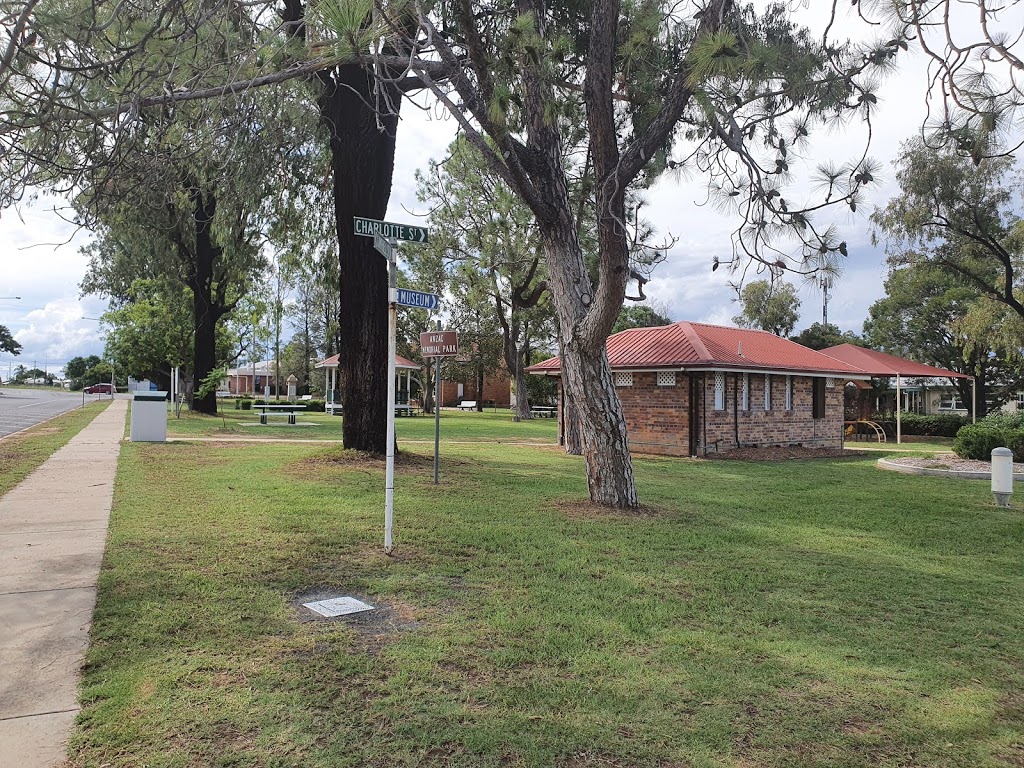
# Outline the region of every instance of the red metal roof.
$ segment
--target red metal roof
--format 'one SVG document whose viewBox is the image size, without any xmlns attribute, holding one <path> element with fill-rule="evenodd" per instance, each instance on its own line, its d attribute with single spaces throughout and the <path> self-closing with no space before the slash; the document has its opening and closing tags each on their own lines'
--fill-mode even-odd
<svg viewBox="0 0 1024 768">
<path fill-rule="evenodd" d="M 419 370 L 421 366 L 397 354 L 395 355 L 396 369 L 404 369 Z M 316 363 L 315 368 L 334 368 L 338 367 L 339 361 L 339 355 L 337 354 Z"/>
<path fill-rule="evenodd" d="M 629 329 L 609 337 L 606 347 L 612 369 L 673 368 L 714 368 L 753 369 L 846 375 L 863 378 L 868 375 L 860 368 L 765 331 L 720 326 L 682 321 L 667 326 Z M 554 373 L 560 371 L 560 359 L 556 357 L 527 368 L 530 373 Z"/>
<path fill-rule="evenodd" d="M 955 378 L 973 378 L 968 375 L 949 370 L 928 365 L 874 350 L 867 349 L 846 343 L 821 350 L 822 353 L 862 369 L 875 376 L 892 377 L 896 376 L 930 378 L 938 377 Z"/>
</svg>

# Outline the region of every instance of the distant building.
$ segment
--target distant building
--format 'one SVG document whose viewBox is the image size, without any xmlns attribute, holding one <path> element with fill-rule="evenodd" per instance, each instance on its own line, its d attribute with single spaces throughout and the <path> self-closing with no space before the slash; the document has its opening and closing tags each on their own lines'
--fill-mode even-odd
<svg viewBox="0 0 1024 768">
<path fill-rule="evenodd" d="M 608 338 L 607 350 L 616 389 L 625 415 L 630 449 L 635 452 L 687 456 L 703 456 L 736 448 L 784 445 L 836 448 L 843 446 L 843 394 L 846 381 L 870 379 L 870 375 L 859 368 L 767 332 L 679 321 L 669 326 L 628 329 Z M 525 369 L 530 373 L 560 377 L 561 363 L 558 356 Z M 564 432 L 564 395 L 559 381 L 558 417 L 560 443 Z"/>
</svg>

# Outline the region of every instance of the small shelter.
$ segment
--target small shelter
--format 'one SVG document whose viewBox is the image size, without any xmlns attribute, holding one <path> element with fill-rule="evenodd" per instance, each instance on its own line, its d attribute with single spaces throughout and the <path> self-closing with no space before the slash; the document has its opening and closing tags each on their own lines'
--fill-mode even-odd
<svg viewBox="0 0 1024 768">
<path fill-rule="evenodd" d="M 822 353 L 868 372 L 873 377 L 896 378 L 896 429 L 897 443 L 901 443 L 902 435 L 901 413 L 902 409 L 902 394 L 903 378 L 927 378 L 970 379 L 972 383 L 972 391 L 976 394 L 975 379 L 969 375 L 930 365 L 846 343 L 821 350 Z M 971 410 L 976 420 L 976 396 Z"/>
<path fill-rule="evenodd" d="M 685 322 L 660 327 L 627 329 L 607 339 L 607 352 L 617 393 L 623 408 L 631 451 L 672 455 L 701 456 L 740 447 L 795 445 L 814 447 L 841 447 L 843 442 L 843 390 L 847 379 L 870 379 L 869 374 L 852 365 L 764 331 Z M 532 374 L 561 376 L 561 359 L 555 357 L 525 369 Z M 560 442 L 565 426 L 564 392 L 560 382 L 558 408 Z"/>
<path fill-rule="evenodd" d="M 396 404 L 403 404 L 408 405 L 413 377 L 413 373 L 421 371 L 421 366 L 401 356 L 396 354 L 395 359 L 396 376 L 398 385 L 396 389 Z M 325 369 L 327 375 L 326 410 L 330 413 L 341 408 L 341 404 L 337 396 L 337 378 L 340 356 L 337 354 L 316 363 L 315 368 L 320 369 Z M 405 379 L 403 389 L 402 384 L 403 375 Z"/>
</svg>

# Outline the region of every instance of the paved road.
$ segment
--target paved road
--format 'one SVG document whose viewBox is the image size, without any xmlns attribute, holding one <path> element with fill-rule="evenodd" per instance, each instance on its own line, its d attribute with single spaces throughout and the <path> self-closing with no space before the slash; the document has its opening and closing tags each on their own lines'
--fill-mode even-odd
<svg viewBox="0 0 1024 768">
<path fill-rule="evenodd" d="M 0 387 L 0 437 L 19 431 L 52 417 L 81 406 L 83 397 L 81 392 L 73 393 L 60 390 L 48 391 Z M 96 396 L 85 395 L 87 400 Z"/>
</svg>

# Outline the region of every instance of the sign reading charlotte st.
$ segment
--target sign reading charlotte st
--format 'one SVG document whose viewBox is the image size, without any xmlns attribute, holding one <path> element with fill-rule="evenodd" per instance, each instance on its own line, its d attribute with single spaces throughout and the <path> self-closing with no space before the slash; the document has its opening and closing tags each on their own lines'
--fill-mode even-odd
<svg viewBox="0 0 1024 768">
<path fill-rule="evenodd" d="M 457 331 L 435 331 L 421 333 L 419 337 L 420 351 L 424 357 L 436 357 L 457 356 L 458 350 Z"/>
<path fill-rule="evenodd" d="M 404 306 L 432 310 L 438 307 L 440 302 L 440 296 L 408 289 L 400 289 L 395 289 L 396 296 L 395 303 Z"/>
<path fill-rule="evenodd" d="M 426 243 L 428 239 L 428 228 L 388 222 L 358 217 L 354 217 L 355 228 L 353 232 L 357 235 L 373 237 L 375 235 L 385 238 L 402 240 L 421 243 Z"/>
</svg>

